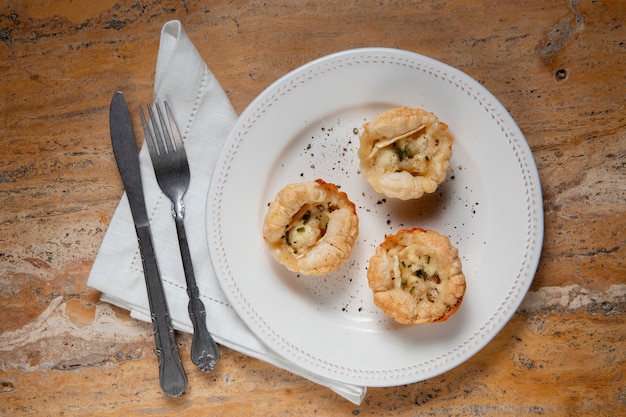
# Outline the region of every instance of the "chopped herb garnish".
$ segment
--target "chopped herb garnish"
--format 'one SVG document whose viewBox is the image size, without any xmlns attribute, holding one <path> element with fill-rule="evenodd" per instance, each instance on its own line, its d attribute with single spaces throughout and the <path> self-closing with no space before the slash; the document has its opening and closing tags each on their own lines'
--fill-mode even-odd
<svg viewBox="0 0 626 417">
<path fill-rule="evenodd" d="M 429 156 L 425 156 L 425 160 L 428 161 L 429 160 Z"/>
<path fill-rule="evenodd" d="M 415 286 L 412 286 L 409 291 L 411 295 L 412 293 L 413 295 L 414 289 L 415 291 Z"/>
<path fill-rule="evenodd" d="M 431 258 L 429 254 L 427 257 L 427 262 L 425 263 L 430 264 L 430 263 Z"/>
<path fill-rule="evenodd" d="M 408 281 L 403 279 L 401 282 L 402 286 L 406 286 L 408 285 Z"/>
<path fill-rule="evenodd" d="M 426 273 L 422 269 L 418 269 L 415 273 L 416 276 L 420 278 L 427 279 L 428 277 Z"/>
<path fill-rule="evenodd" d="M 394 148 L 397 156 L 400 161 L 402 161 L 405 156 L 408 160 L 409 159 L 413 157 L 412 153 L 409 148 L 405 146 L 404 148 L 398 148 L 396 147 Z"/>
<path fill-rule="evenodd" d="M 305 231 L 305 227 L 300 227 L 296 229 L 298 233 L 299 231 L 300 233 Z"/>
</svg>

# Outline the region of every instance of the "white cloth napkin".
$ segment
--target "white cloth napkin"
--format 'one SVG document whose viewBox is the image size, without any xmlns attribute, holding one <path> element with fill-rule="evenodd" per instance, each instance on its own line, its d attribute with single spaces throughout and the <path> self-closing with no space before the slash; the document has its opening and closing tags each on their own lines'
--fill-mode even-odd
<svg viewBox="0 0 626 417">
<path fill-rule="evenodd" d="M 237 119 L 237 115 L 224 91 L 184 31 L 179 21 L 170 21 L 163 25 L 156 68 L 154 96 L 160 100 L 168 100 L 184 140 L 191 172 L 191 183 L 184 200 L 186 212 L 185 223 L 196 276 L 201 295 L 207 311 L 207 326 L 218 343 L 255 358 L 262 360 L 327 387 L 355 404 L 361 404 L 367 388 L 338 382 L 312 373 L 289 361 L 270 349 L 251 332 L 231 306 L 220 286 L 211 263 L 205 231 L 205 208 L 208 189 L 215 160 L 229 132 Z M 131 317 L 150 322 L 150 316 L 141 260 L 127 198 L 124 194 L 112 218 L 90 274 L 87 285 L 103 293 L 100 299 L 131 311 Z M 140 165 L 147 208 L 150 218 L 155 249 L 173 325 L 177 329 L 189 333 L 193 331 L 187 308 L 188 299 L 174 222 L 171 216 L 171 204 L 158 187 L 147 150 L 144 145 L 140 152 Z"/>
</svg>

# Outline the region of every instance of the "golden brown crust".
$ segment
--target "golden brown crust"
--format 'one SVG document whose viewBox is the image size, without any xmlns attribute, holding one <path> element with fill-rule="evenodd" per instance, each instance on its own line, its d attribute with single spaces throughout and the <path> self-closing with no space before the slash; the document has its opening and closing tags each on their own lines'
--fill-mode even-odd
<svg viewBox="0 0 626 417">
<path fill-rule="evenodd" d="M 374 255 L 370 260 L 367 276 L 369 285 L 373 292 L 375 304 L 386 314 L 401 323 L 412 324 L 445 321 L 457 311 L 461 304 L 466 288 L 466 283 L 457 249 L 452 246 L 448 238 L 434 231 L 414 228 L 402 230 L 395 234 L 387 236 L 382 244 L 377 247 Z"/>
<path fill-rule="evenodd" d="M 405 200 L 419 198 L 425 193 L 433 193 L 446 177 L 454 139 L 446 124 L 442 122 L 433 114 L 422 109 L 403 107 L 383 112 L 370 122 L 364 125 L 364 130 L 360 138 L 359 154 L 361 171 L 376 191 L 384 194 L 389 197 Z"/>
<path fill-rule="evenodd" d="M 289 270 L 307 275 L 320 275 L 337 269 L 350 255 L 358 233 L 358 219 L 355 206 L 344 193 L 339 191 L 336 186 L 320 179 L 316 181 L 288 184 L 278 194 L 270 205 L 264 221 L 263 233 L 264 241 L 274 257 Z"/>
</svg>

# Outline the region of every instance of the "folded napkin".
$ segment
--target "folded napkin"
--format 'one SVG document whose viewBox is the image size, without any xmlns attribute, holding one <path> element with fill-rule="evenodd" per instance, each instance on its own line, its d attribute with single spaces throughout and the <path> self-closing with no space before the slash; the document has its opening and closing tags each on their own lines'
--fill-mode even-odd
<svg viewBox="0 0 626 417">
<path fill-rule="evenodd" d="M 218 343 L 255 358 L 262 360 L 327 387 L 355 404 L 360 404 L 366 392 L 366 388 L 342 383 L 314 374 L 289 361 L 270 349 L 252 333 L 230 305 L 217 279 L 211 263 L 205 231 L 205 205 L 213 167 L 218 154 L 227 136 L 237 119 L 237 115 L 224 91 L 187 36 L 179 21 L 170 21 L 163 25 L 156 67 L 154 97 L 169 102 L 185 143 L 191 174 L 190 187 L 184 198 L 186 212 L 185 223 L 188 229 L 188 239 L 199 290 L 207 311 L 207 326 Z M 131 311 L 131 317 L 150 322 L 150 316 L 141 260 L 128 202 L 125 193 L 115 212 L 102 243 L 89 277 L 88 286 L 102 292 L 101 300 Z M 155 249 L 173 325 L 177 329 L 189 333 L 193 331 L 187 308 L 188 299 L 174 222 L 171 216 L 171 203 L 162 193 L 158 186 L 147 149 L 144 145 L 140 152 L 140 166 L 147 208 L 150 218 Z"/>
</svg>

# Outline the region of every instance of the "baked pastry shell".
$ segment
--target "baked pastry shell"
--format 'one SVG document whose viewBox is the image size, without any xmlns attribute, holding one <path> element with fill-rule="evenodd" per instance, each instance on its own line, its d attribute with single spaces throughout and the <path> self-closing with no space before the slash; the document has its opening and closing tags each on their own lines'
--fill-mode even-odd
<svg viewBox="0 0 626 417">
<path fill-rule="evenodd" d="M 274 200 L 270 204 L 264 220 L 263 231 L 264 242 L 276 260 L 290 270 L 307 275 L 322 275 L 338 269 L 350 256 L 358 234 L 358 218 L 355 206 L 348 198 L 346 193 L 339 191 L 336 185 L 318 179 L 314 181 L 289 184 L 279 191 Z M 294 250 L 294 246 L 289 244 L 286 234 L 295 217 L 299 215 L 307 207 L 314 207 L 320 205 L 329 209 L 325 210 L 329 220 L 322 236 L 311 246 L 298 251 Z"/>
<path fill-rule="evenodd" d="M 466 287 L 466 283 L 457 249 L 452 246 L 448 238 L 434 231 L 417 228 L 404 229 L 393 235 L 388 235 L 383 243 L 376 248 L 375 254 L 371 257 L 367 273 L 368 283 L 373 293 L 374 303 L 387 315 L 402 324 L 415 324 L 445 321 L 457 312 L 462 302 Z M 422 271 L 417 279 L 405 278 L 414 275 L 416 270 Z M 429 292 L 436 293 L 435 302 L 429 299 Z M 401 269 L 412 270 L 409 275 Z"/>
<path fill-rule="evenodd" d="M 376 191 L 389 197 L 404 200 L 420 198 L 424 193 L 433 193 L 445 179 L 448 172 L 454 138 L 447 125 L 438 119 L 434 114 L 419 108 L 402 107 L 383 112 L 363 126 L 358 153 L 361 172 Z M 402 147 L 395 147 L 401 143 Z"/>
</svg>

